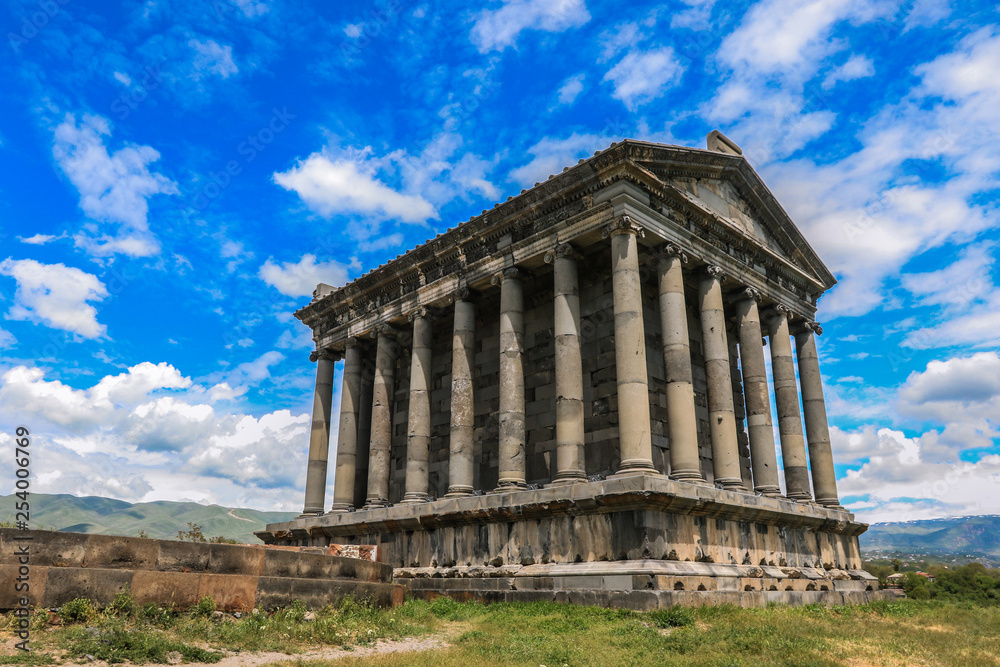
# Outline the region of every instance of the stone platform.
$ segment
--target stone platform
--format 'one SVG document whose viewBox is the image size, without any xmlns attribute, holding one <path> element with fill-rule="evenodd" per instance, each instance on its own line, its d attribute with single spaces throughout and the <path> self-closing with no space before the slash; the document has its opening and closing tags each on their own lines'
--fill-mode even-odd
<svg viewBox="0 0 1000 667">
<path fill-rule="evenodd" d="M 6 584 L 0 589 L 0 610 L 17 608 L 22 593 L 15 592 L 13 581 L 25 575 L 30 588 L 26 593 L 31 605 L 55 607 L 79 597 L 89 598 L 102 605 L 110 603 L 117 593 L 128 588 L 138 604 L 156 603 L 186 610 L 204 596 L 213 597 L 218 608 L 233 611 L 279 608 L 299 599 L 312 609 L 336 603 L 348 596 L 368 600 L 381 607 L 402 603 L 404 587 L 392 583 L 392 568 L 384 564 L 357 559 L 258 546 L 197 543 L 34 530 L 0 529 L 0 580 Z M 28 547 L 27 563 L 19 562 L 18 548 Z M 26 576 L 20 568 L 29 567 Z"/>
<path fill-rule="evenodd" d="M 862 569 L 858 538 L 868 527 L 844 510 L 674 481 L 660 475 L 632 475 L 546 488 L 503 492 L 305 518 L 269 526 L 257 535 L 267 543 L 322 546 L 332 543 L 378 544 L 381 559 L 395 568 L 395 578 L 418 597 L 447 596 L 488 601 L 541 599 L 644 609 L 681 604 L 730 603 L 753 607 L 773 601 L 788 603 L 860 603 L 883 596 L 876 579 Z"/>
</svg>

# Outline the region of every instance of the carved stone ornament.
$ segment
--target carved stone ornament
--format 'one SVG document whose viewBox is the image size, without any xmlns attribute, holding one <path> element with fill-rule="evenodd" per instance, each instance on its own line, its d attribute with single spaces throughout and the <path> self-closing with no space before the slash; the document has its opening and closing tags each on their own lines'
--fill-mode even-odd
<svg viewBox="0 0 1000 667">
<path fill-rule="evenodd" d="M 746 289 L 739 293 L 739 299 L 751 299 L 759 304 L 762 298 L 760 291 L 755 288 L 751 287 L 747 287 Z"/>
<path fill-rule="evenodd" d="M 544 254 L 543 258 L 546 263 L 553 263 L 556 258 L 582 259 L 582 256 L 569 244 L 558 244 L 552 249 L 548 251 Z"/>
<path fill-rule="evenodd" d="M 359 340 L 356 336 L 351 336 L 345 339 L 345 350 L 356 346 L 359 344 Z"/>
<path fill-rule="evenodd" d="M 792 311 L 785 305 L 778 303 L 776 303 L 766 310 L 765 316 L 769 319 L 773 319 L 783 317 L 790 320 L 792 316 Z"/>
<path fill-rule="evenodd" d="M 630 233 L 634 234 L 639 238 L 644 238 L 644 229 L 636 223 L 627 215 L 623 215 L 622 217 L 606 226 L 602 232 L 602 238 L 607 238 L 614 235 L 624 233 Z"/>
<path fill-rule="evenodd" d="M 320 359 L 336 361 L 340 359 L 340 354 L 333 350 L 324 348 L 325 349 L 316 350 L 310 353 L 309 358 L 311 362 L 316 362 Z"/>
<path fill-rule="evenodd" d="M 386 323 L 380 323 L 375 326 L 374 330 L 377 336 L 386 336 L 393 337 L 398 335 L 399 331 L 394 327 Z"/>
<path fill-rule="evenodd" d="M 472 294 L 471 290 L 467 287 L 462 286 L 453 291 L 449 298 L 450 303 L 455 303 L 459 301 L 466 301 L 470 299 Z"/>
<path fill-rule="evenodd" d="M 419 306 L 408 314 L 408 321 L 412 323 L 417 318 L 433 319 L 435 313 L 434 309 L 424 306 Z"/>
<path fill-rule="evenodd" d="M 491 279 L 491 284 L 495 286 L 501 284 L 506 279 L 520 279 L 524 277 L 522 270 L 515 267 L 510 267 L 505 269 L 501 272 L 494 275 Z"/>
<path fill-rule="evenodd" d="M 674 244 L 667 243 L 658 247 L 656 253 L 658 257 L 663 258 L 678 257 L 683 265 L 689 262 L 689 258 L 686 252 L 680 247 Z"/>
<path fill-rule="evenodd" d="M 705 267 L 705 272 L 707 275 L 717 279 L 720 283 L 725 281 L 727 277 L 724 273 L 723 269 L 716 265 L 709 265 Z"/>
<path fill-rule="evenodd" d="M 813 321 L 806 321 L 803 325 L 804 328 L 813 331 L 817 335 L 823 335 L 823 329 L 821 325 L 817 322 Z"/>
</svg>

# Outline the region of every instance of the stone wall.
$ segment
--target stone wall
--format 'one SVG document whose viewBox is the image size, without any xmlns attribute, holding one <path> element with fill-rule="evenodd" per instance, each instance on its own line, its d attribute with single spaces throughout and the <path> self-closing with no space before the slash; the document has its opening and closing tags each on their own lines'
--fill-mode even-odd
<svg viewBox="0 0 1000 667">
<path fill-rule="evenodd" d="M 197 543 L 34 530 L 0 529 L 0 581 L 13 582 L 19 576 L 18 547 L 29 547 L 28 597 L 32 605 L 55 607 L 82 596 L 103 605 L 111 602 L 117 593 L 128 588 L 138 604 L 154 603 L 187 610 L 205 595 L 213 598 L 220 609 L 246 611 L 257 607 L 266 609 L 285 606 L 297 599 L 313 609 L 338 602 L 348 596 L 367 599 L 382 607 L 402 603 L 403 588 L 392 583 L 392 567 L 382 563 L 279 548 L 259 546 Z M 0 609 L 16 609 L 20 595 L 11 583 L 0 588 Z"/>
</svg>

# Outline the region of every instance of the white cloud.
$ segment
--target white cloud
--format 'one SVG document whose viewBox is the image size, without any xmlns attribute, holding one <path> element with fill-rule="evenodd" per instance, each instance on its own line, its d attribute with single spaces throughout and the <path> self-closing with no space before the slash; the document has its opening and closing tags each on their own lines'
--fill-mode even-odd
<svg viewBox="0 0 1000 667">
<path fill-rule="evenodd" d="M 872 76 L 875 74 L 874 64 L 872 60 L 863 55 L 855 54 L 850 57 L 844 64 L 835 68 L 827 75 L 822 84 L 823 89 L 828 90 L 835 86 L 839 82 L 845 82 Z"/>
<path fill-rule="evenodd" d="M 0 401 L 8 414 L 33 425 L 38 447 L 32 464 L 45 474 L 37 476 L 32 489 L 45 493 L 97 494 L 132 501 L 162 499 L 213 502 L 229 506 L 249 506 L 264 509 L 291 509 L 300 502 L 310 419 L 308 412 L 299 414 L 283 409 L 257 416 L 219 408 L 240 395 L 227 384 L 195 384 L 169 364 L 143 362 L 116 376 L 106 376 L 89 387 L 77 389 L 47 378 L 43 369 L 17 366 L 0 375 Z M 262 378 L 278 352 L 241 366 L 241 376 Z M 5 422 L 0 429 L 0 446 L 9 444 L 11 429 Z"/>
<path fill-rule="evenodd" d="M 191 77 L 197 81 L 206 74 L 212 74 L 226 79 L 239 71 L 233 59 L 232 46 L 228 45 L 223 46 L 210 39 L 203 41 L 196 39 L 192 39 L 187 43 L 195 52 L 193 64 L 194 72 Z"/>
<path fill-rule="evenodd" d="M 311 295 L 318 284 L 322 282 L 337 288 L 348 281 L 348 266 L 334 260 L 317 263 L 315 255 L 305 254 L 298 263 L 284 262 L 279 265 L 274 263 L 269 259 L 260 267 L 259 275 L 262 280 L 287 296 L 299 297 Z"/>
<path fill-rule="evenodd" d="M 580 73 L 569 78 L 560 86 L 558 93 L 558 101 L 559 105 L 568 105 L 572 104 L 583 90 L 583 83 L 585 79 L 585 74 Z"/>
<path fill-rule="evenodd" d="M 600 135 L 575 133 L 564 139 L 556 139 L 546 137 L 526 150 L 534 158 L 528 163 L 511 171 L 510 177 L 514 182 L 524 185 L 545 181 L 548 176 L 560 173 L 564 167 L 574 164 L 578 160 L 592 155 L 595 151 L 607 148 L 612 139 Z"/>
<path fill-rule="evenodd" d="M 902 413 L 921 419 L 933 419 L 945 424 L 965 420 L 990 419 L 1000 424 L 1000 353 L 992 351 L 978 353 L 965 357 L 931 361 L 923 372 L 913 372 L 899 391 Z"/>
<path fill-rule="evenodd" d="M 716 0 L 681 0 L 688 8 L 682 11 L 675 12 L 671 18 L 671 28 L 692 28 L 690 29 L 706 28 L 710 26 L 710 19 Z"/>
<path fill-rule="evenodd" d="M 904 32 L 919 27 L 931 26 L 945 19 L 950 15 L 952 10 L 949 0 L 916 0 L 906 18 Z"/>
<path fill-rule="evenodd" d="M 484 10 L 478 14 L 470 35 L 472 41 L 482 54 L 496 49 L 500 51 L 515 44 L 521 31 L 530 29 L 548 32 L 562 32 L 568 29 L 585 25 L 591 18 L 583 0 L 505 0 L 504 6 L 496 10 Z"/>
<path fill-rule="evenodd" d="M 612 83 L 614 90 L 611 96 L 623 102 L 630 111 L 635 111 L 637 107 L 650 102 L 662 96 L 668 88 L 678 83 L 684 71 L 683 67 L 676 58 L 671 47 L 661 47 L 645 51 L 631 51 L 605 75 L 603 80 Z"/>
<path fill-rule="evenodd" d="M 47 235 L 38 233 L 29 237 L 18 237 L 18 240 L 25 244 L 34 245 L 44 245 L 53 241 L 65 238 L 66 234 L 54 235 Z"/>
<path fill-rule="evenodd" d="M 124 227 L 119 237 L 106 235 L 92 236 L 82 232 L 75 237 L 77 244 L 95 254 L 103 255 L 121 253 L 133 256 L 149 256 L 159 251 L 159 244 L 147 228 L 148 199 L 157 194 L 178 194 L 176 183 L 161 174 L 149 172 L 149 164 L 159 159 L 159 152 L 148 146 L 128 145 L 110 154 L 102 139 L 111 135 L 110 126 L 105 118 L 86 114 L 78 125 L 73 114 L 67 114 L 54 133 L 53 155 L 60 167 L 80 193 L 80 209 L 95 221 L 115 223 Z"/>
<path fill-rule="evenodd" d="M 59 264 L 46 265 L 30 259 L 16 260 L 9 258 L 0 263 L 0 275 L 12 276 L 17 282 L 14 304 L 6 316 L 11 319 L 34 321 L 53 328 L 68 331 L 88 339 L 103 337 L 107 328 L 97 322 L 97 309 L 88 302 L 104 300 L 109 294 L 104 284 L 95 276 L 79 269 Z"/>
<path fill-rule="evenodd" d="M 15 336 L 10 332 L 4 329 L 0 328 L 0 349 L 6 349 L 14 347 L 17 343 Z"/>
<path fill-rule="evenodd" d="M 393 189 L 380 180 L 377 175 L 379 164 L 370 160 L 370 148 L 360 152 L 339 156 L 329 156 L 323 153 L 314 153 L 286 172 L 276 172 L 273 177 L 276 183 L 287 190 L 296 192 L 309 207 L 328 217 L 338 214 L 359 214 L 384 218 L 393 218 L 403 222 L 416 223 L 438 217 L 434 206 L 421 196 L 404 194 Z"/>
</svg>

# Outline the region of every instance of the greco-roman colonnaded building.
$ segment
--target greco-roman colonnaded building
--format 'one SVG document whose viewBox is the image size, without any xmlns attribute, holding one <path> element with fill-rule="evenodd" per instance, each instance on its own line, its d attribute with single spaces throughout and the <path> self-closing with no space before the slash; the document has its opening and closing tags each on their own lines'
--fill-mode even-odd
<svg viewBox="0 0 1000 667">
<path fill-rule="evenodd" d="M 320 284 L 311 303 L 295 313 L 315 334 L 316 387 L 303 515 L 257 534 L 266 542 L 286 544 L 372 543 L 414 594 L 503 599 L 552 599 L 645 608 L 681 602 L 862 601 L 881 595 L 873 578 L 862 570 L 857 536 L 867 528 L 839 505 L 816 342 L 823 329 L 813 320 L 818 297 L 836 281 L 732 141 L 713 131 L 704 150 L 625 140 L 424 243 L 339 289 Z M 332 503 L 326 501 L 335 362 L 344 359 Z"/>
</svg>

